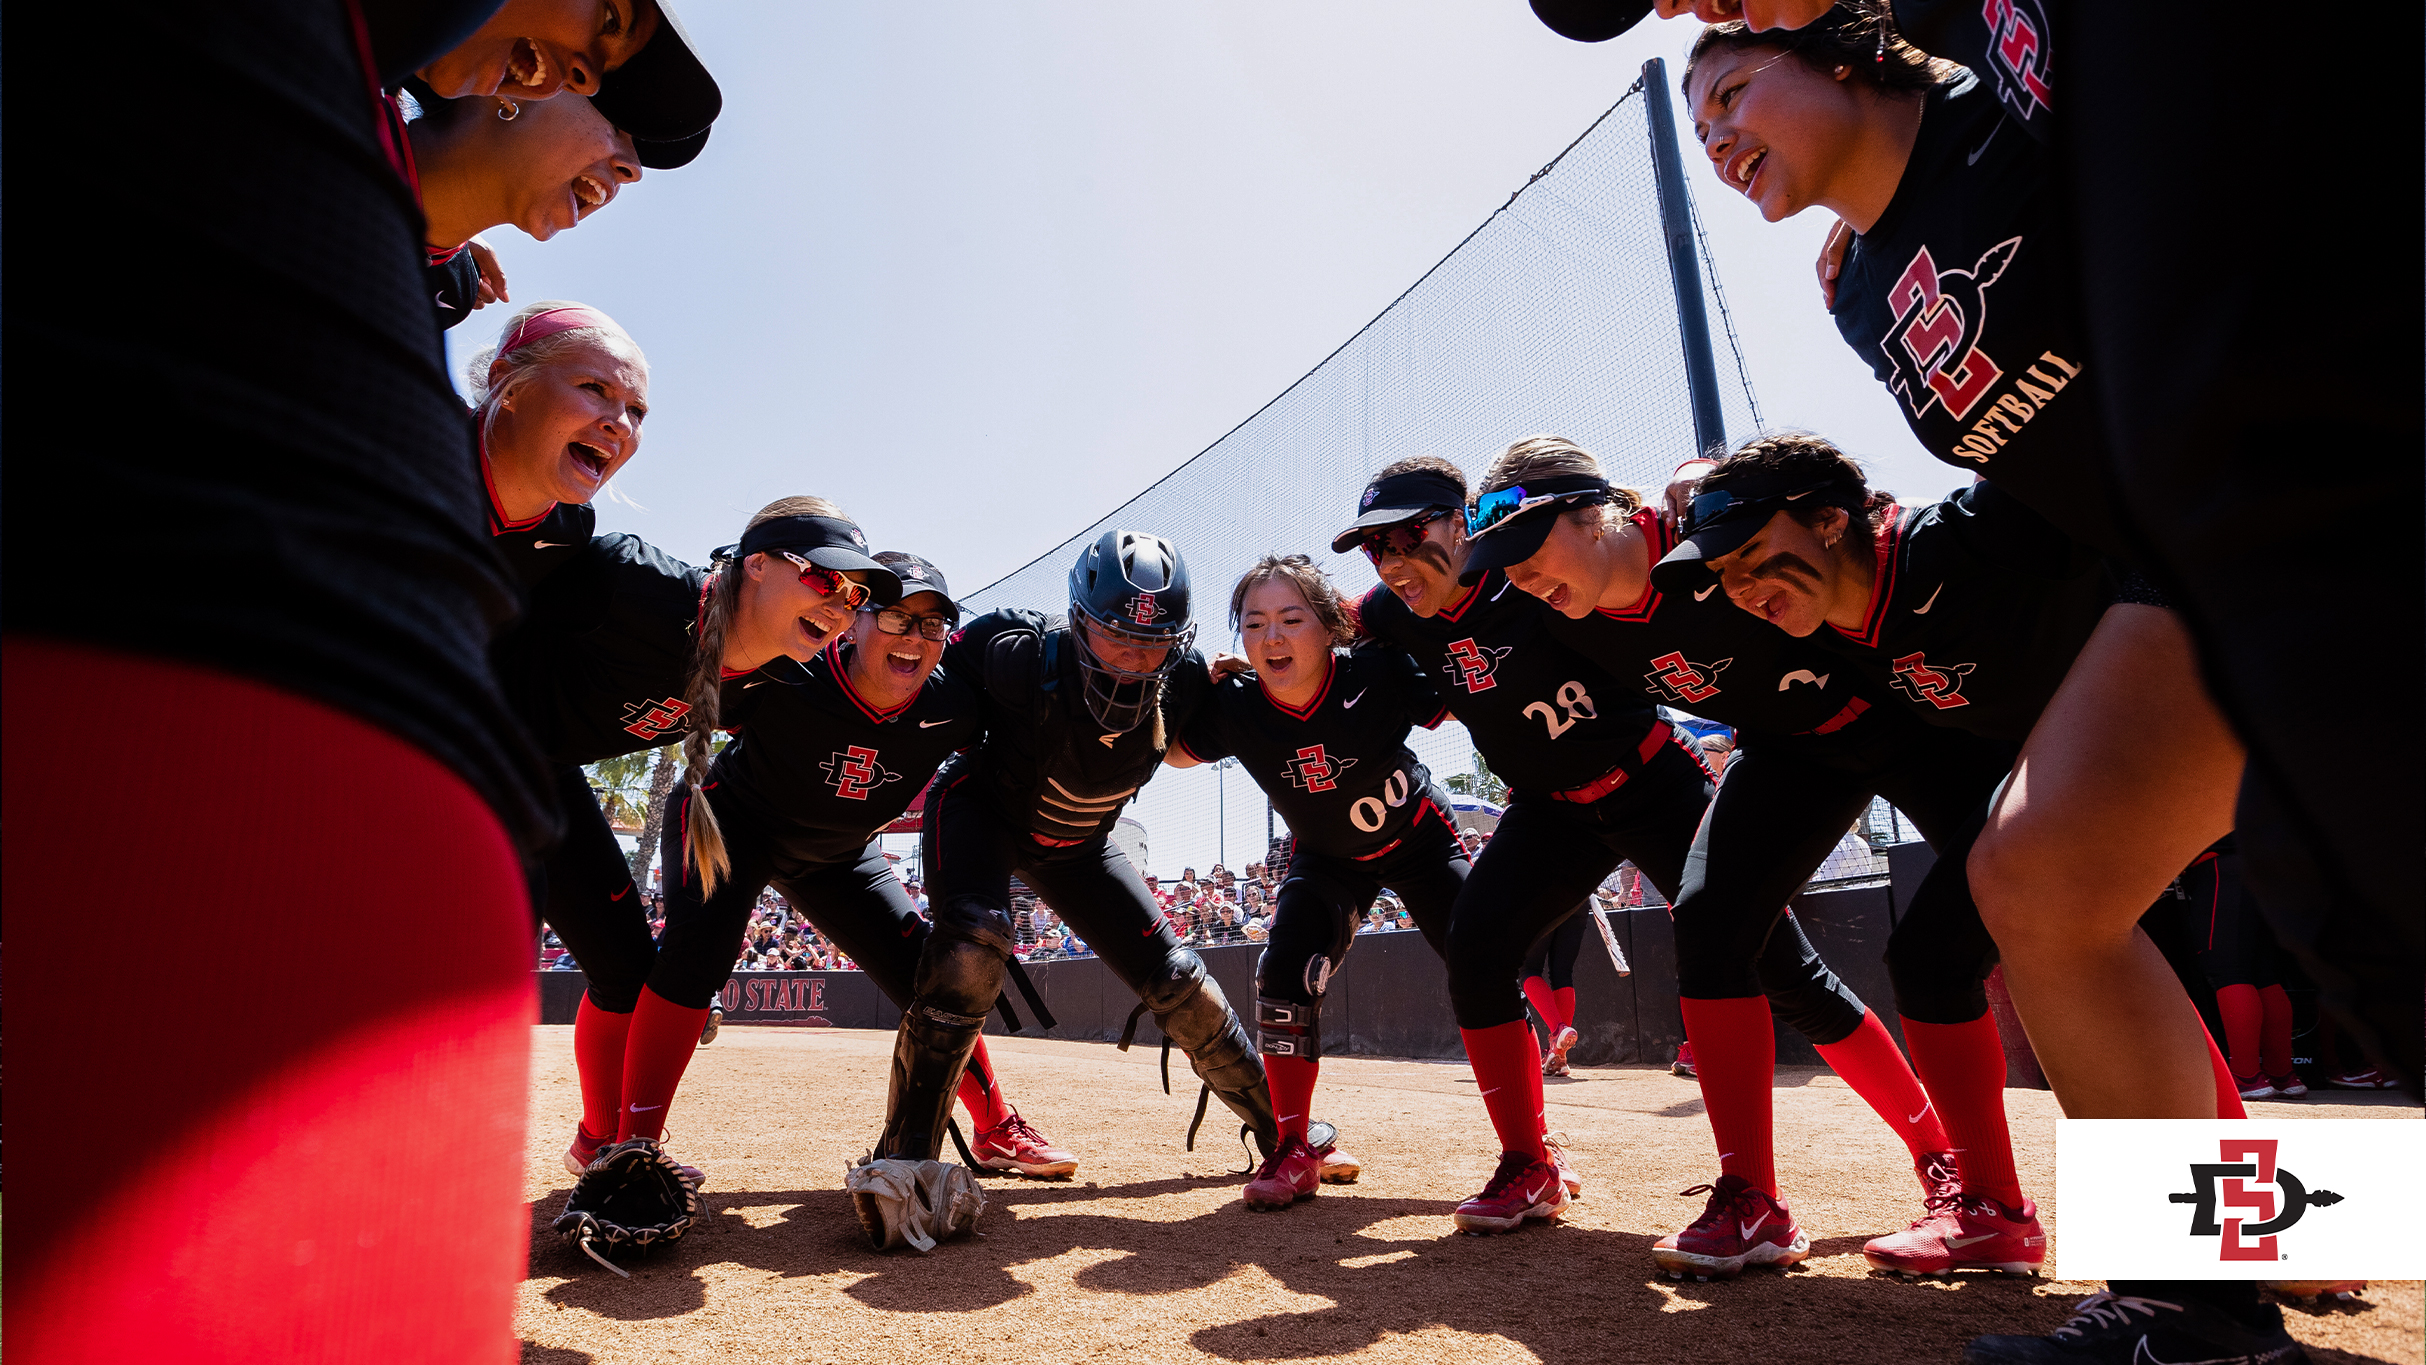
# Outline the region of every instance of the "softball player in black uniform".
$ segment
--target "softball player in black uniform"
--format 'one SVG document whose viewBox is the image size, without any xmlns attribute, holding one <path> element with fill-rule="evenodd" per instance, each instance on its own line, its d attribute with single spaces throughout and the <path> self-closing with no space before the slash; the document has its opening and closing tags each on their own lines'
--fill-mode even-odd
<svg viewBox="0 0 2426 1365">
<path fill-rule="evenodd" d="M 986 1013 L 996 1003 L 1014 942 L 1008 882 L 1015 875 L 1042 894 L 1142 1001 L 1210 1090 L 1245 1123 L 1265 1157 L 1280 1145 L 1269 1088 L 1250 1038 L 1196 955 L 1183 946 L 1134 867 L 1108 837 L 1121 809 L 1160 765 L 1174 735 L 1184 732 L 1210 683 L 1204 660 L 1192 649 L 1187 572 L 1175 548 L 1158 537 L 1116 529 L 1082 551 L 1070 577 L 1067 621 L 1023 611 L 987 612 L 956 631 L 944 652 L 943 668 L 978 693 L 986 739 L 946 763 L 925 806 L 924 858 L 934 928 L 919 955 L 914 997 L 899 1026 L 887 1121 L 868 1178 L 923 1172 L 940 1150 L 950 1103 Z M 906 1235 L 885 1222 L 888 1206 L 854 1173 L 853 1194 L 863 1226 L 880 1248 Z"/>
<path fill-rule="evenodd" d="M 707 996 L 720 986 L 738 948 L 738 926 L 720 938 L 695 918 L 669 917 L 661 952 L 628 866 L 579 765 L 683 741 L 694 787 L 708 768 L 711 731 L 734 724 L 766 684 L 802 684 L 800 667 L 851 625 L 857 604 L 895 600 L 899 582 L 866 554 L 860 529 L 822 498 L 790 498 L 770 505 L 753 518 L 738 545 L 718 552 L 714 570 L 684 565 L 629 534 L 596 537 L 534 590 L 527 617 L 497 651 L 498 671 L 520 714 L 556 768 L 569 828 L 547 863 L 542 914 L 589 978 L 574 1030 L 585 1112 L 564 1161 L 577 1174 L 611 1143 L 661 1137 L 668 1106 L 707 1017 Z M 731 865 L 714 820 L 689 801 L 668 807 L 677 837 L 668 853 L 668 881 L 714 882 Z M 694 957 L 722 951 L 713 979 L 701 985 Z"/>
<path fill-rule="evenodd" d="M 1651 570 L 1676 544 L 1676 534 L 1648 508 L 1619 519 L 1626 502 L 1570 508 L 1570 502 L 1613 495 L 1592 456 L 1561 437 L 1538 436 L 1509 447 L 1486 473 L 1477 513 L 1514 506 L 1505 527 L 1477 540 L 1466 570 L 1502 565 L 1512 581 L 1556 608 L 1552 629 L 1615 675 L 1640 674 L 1647 694 L 1737 728 L 1738 752 L 1695 839 L 1674 911 L 1681 995 L 1722 1168 L 1704 1217 L 1654 1248 L 1670 1273 L 1735 1275 L 1749 1262 L 1789 1259 L 1796 1244 L 1791 1218 L 1777 1218 L 1756 1242 L 1740 1230 L 1776 1201 L 1769 1095 L 1774 1069 L 1772 1010 L 1797 1027 L 1907 1145 L 1922 1183 L 1928 1228 L 1877 1240 L 1867 1252 L 1882 1268 L 1934 1273 L 1959 1268 L 2029 1269 L 2041 1261 L 2045 1242 L 2015 1177 L 2002 1100 L 2003 1052 L 1977 978 L 1891 957 L 1905 1033 L 1930 1085 L 1926 1094 L 1878 1017 L 1830 973 L 1774 987 L 1762 998 L 1760 948 L 1774 934 L 1801 935 L 1785 905 L 1877 795 L 1889 797 L 1938 848 L 1952 847 L 2011 765 L 2016 745 L 1924 725 L 1839 659 L 1741 612 L 1711 584 L 1663 590 Z M 1977 927 L 1957 862 L 1949 861 L 1905 910 L 1905 920 L 1951 915 Z M 1955 1221 L 1967 1197 L 1994 1199 L 2004 1233 L 1987 1241 Z"/>
<path fill-rule="evenodd" d="M 594 534 L 595 514 L 590 501 L 637 453 L 644 435 L 649 375 L 646 357 L 623 329 L 603 313 L 574 302 L 544 301 L 525 306 L 509 318 L 494 346 L 481 349 L 466 363 L 491 540 L 526 591 L 577 556 Z"/>
<path fill-rule="evenodd" d="M 728 977 L 752 907 L 769 883 L 896 1003 L 906 1007 L 928 927 L 889 866 L 879 835 L 910 806 L 948 755 L 983 738 L 980 704 L 974 689 L 937 665 L 946 633 L 961 615 L 938 568 L 915 556 L 886 551 L 875 558 L 898 578 L 903 595 L 896 606 L 862 605 L 852 629 L 806 663 L 802 682 L 770 686 L 767 677 L 750 677 L 746 727 L 718 754 L 698 788 L 681 784 L 668 800 L 682 810 L 695 789 L 714 807 L 732 871 L 704 896 L 698 867 L 683 859 L 678 833 L 670 823 L 665 838 L 667 943 L 653 977 L 676 1002 L 711 998 Z M 1039 1176 L 1069 1176 L 1078 1168 L 1075 1158 L 1045 1141 L 1007 1102 L 980 1037 L 956 1092 L 974 1120 L 973 1153 L 982 1167 Z"/>
<path fill-rule="evenodd" d="M 1642 694 L 1568 649 L 1549 633 L 1546 609 L 1494 571 L 1463 587 L 1458 574 L 1468 550 L 1464 474 L 1444 459 L 1419 457 L 1390 464 L 1365 488 L 1357 521 L 1332 541 L 1335 553 L 1362 545 L 1383 580 L 1359 609 L 1364 634 L 1410 653 L 1511 791 L 1511 804 L 1469 877 L 1452 913 L 1446 956 L 1452 1005 L 1504 1155 L 1484 1191 L 1459 1206 L 1454 1221 L 1469 1232 L 1506 1231 L 1563 1210 L 1571 1177 L 1543 1134 L 1541 1066 L 1518 986 L 1527 956 L 1625 858 L 1671 897 L 1711 787 L 1708 775 Z"/>
<path fill-rule="evenodd" d="M 1378 643 L 1346 650 L 1357 634 L 1354 618 L 1328 578 L 1303 555 L 1267 556 L 1240 578 L 1231 595 L 1230 619 L 1241 635 L 1254 676 L 1230 676 L 1217 684 L 1165 758 L 1170 767 L 1187 767 L 1235 756 L 1289 826 L 1295 846 L 1257 971 L 1258 1044 L 1270 1082 L 1281 1142 L 1243 1193 L 1249 1208 L 1280 1208 L 1313 1194 L 1319 1181 L 1352 1181 L 1361 1169 L 1328 1141 L 1308 1142 L 1308 1125 L 1321 1052 L 1320 1014 L 1328 983 L 1353 944 L 1357 919 L 1385 886 L 1396 892 L 1436 953 L 1445 943 L 1452 905 L 1469 869 L 1445 793 L 1405 745 L 1413 726 L 1436 726 L 1447 715 L 1435 691 L 1404 652 Z"/>
</svg>

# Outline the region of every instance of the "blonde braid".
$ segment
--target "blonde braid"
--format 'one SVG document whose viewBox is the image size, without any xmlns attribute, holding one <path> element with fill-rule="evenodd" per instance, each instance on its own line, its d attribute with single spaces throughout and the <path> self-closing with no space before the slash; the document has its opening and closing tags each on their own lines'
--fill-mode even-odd
<svg viewBox="0 0 2426 1365">
<path fill-rule="evenodd" d="M 706 601 L 698 627 L 685 694 L 689 727 L 683 741 L 689 795 L 685 825 L 685 867 L 698 869 L 703 900 L 713 893 L 719 881 L 730 873 L 730 860 L 717 819 L 703 789 L 713 755 L 713 734 L 718 721 L 725 636 L 737 604 L 739 575 L 723 565 L 712 572 L 705 589 Z"/>
</svg>

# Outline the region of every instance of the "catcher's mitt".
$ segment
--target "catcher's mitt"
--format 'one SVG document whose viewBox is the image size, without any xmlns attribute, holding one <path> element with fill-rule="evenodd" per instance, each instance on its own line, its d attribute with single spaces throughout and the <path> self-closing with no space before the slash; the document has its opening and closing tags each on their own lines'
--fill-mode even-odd
<svg viewBox="0 0 2426 1365">
<path fill-rule="evenodd" d="M 699 1214 L 700 1202 L 695 1185 L 684 1178 L 683 1170 L 653 1139 L 635 1138 L 603 1150 L 580 1177 L 552 1228 L 603 1266 L 628 1278 L 629 1274 L 600 1254 L 600 1248 L 646 1247 L 679 1239 Z"/>
</svg>

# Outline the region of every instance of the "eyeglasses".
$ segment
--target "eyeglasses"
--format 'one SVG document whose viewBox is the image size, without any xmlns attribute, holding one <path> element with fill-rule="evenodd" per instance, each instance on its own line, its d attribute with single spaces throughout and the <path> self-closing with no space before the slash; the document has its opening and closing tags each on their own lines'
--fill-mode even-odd
<svg viewBox="0 0 2426 1365">
<path fill-rule="evenodd" d="M 903 637 L 915 631 L 922 639 L 932 642 L 941 642 L 947 640 L 954 623 L 947 617 L 936 615 L 919 615 L 897 608 L 883 608 L 872 612 L 879 632 Z"/>
<path fill-rule="evenodd" d="M 865 585 L 849 579 L 840 572 L 816 565 L 788 551 L 776 551 L 784 558 L 800 568 L 800 581 L 821 596 L 830 597 L 842 594 L 844 607 L 856 610 L 870 599 L 870 591 Z"/>
<path fill-rule="evenodd" d="M 1469 536 L 1478 536 L 1528 511 L 1562 502 L 1577 506 L 1597 505 L 1606 501 L 1606 494 L 1598 490 L 1579 490 L 1529 495 L 1523 486 L 1511 486 L 1481 496 L 1467 514 L 1467 531 Z"/>
<path fill-rule="evenodd" d="M 1365 531 L 1359 536 L 1359 545 L 1368 558 L 1377 564 L 1386 556 L 1408 557 L 1424 539 L 1426 529 L 1433 522 L 1458 515 L 1456 509 L 1441 508 L 1428 511 L 1410 519 Z"/>
</svg>

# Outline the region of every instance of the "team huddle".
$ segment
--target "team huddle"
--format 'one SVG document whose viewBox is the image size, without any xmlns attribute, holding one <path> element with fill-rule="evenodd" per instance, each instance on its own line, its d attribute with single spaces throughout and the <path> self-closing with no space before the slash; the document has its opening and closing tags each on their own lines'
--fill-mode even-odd
<svg viewBox="0 0 2426 1365">
<path fill-rule="evenodd" d="M 2047 1240 L 2006 1129 L 2004 1051 L 1983 984 L 1998 965 L 2052 1089 L 2073 1117 L 2228 1118 L 2288 1087 L 2288 1013 L 2236 996 L 2270 1041 L 2223 1052 L 2140 919 L 2169 883 L 2230 837 L 2253 899 L 2351 1047 L 2414 1092 L 2420 1067 L 2419 793 L 2359 785 L 2311 733 L 2322 659 L 2375 687 L 2426 666 L 2349 586 L 2414 585 L 2419 477 L 2413 351 L 2279 346 L 2346 290 L 2328 253 L 2288 253 L 2263 291 L 2183 186 L 2245 181 L 2244 153 L 2292 186 L 2346 153 L 2293 142 L 2275 89 L 2210 101 L 2202 137 L 2145 155 L 2178 83 L 2231 79 L 2231 26 L 2169 25 L 2149 7 L 1800 0 L 1532 0 L 1556 32 L 1598 42 L 1657 11 L 1705 19 L 1682 74 L 1683 110 L 1717 180 L 1775 222 L 1818 207 L 1838 216 L 1817 270 L 1839 332 L 1960 487 L 1940 500 L 1895 499 L 1823 435 L 1781 428 L 1687 459 L 1661 489 L 1619 486 L 1593 452 L 1513 416 L 1505 449 L 1432 452 L 1411 432 L 1338 517 L 1331 553 L 1364 556 L 1380 585 L 1352 601 L 1304 545 L 1271 545 L 1235 583 L 1191 583 L 1185 525 L 1109 530 L 1078 554 L 1061 612 L 964 611 L 945 579 L 952 545 L 876 546 L 845 508 L 806 492 L 768 504 L 701 566 L 597 525 L 591 503 L 643 449 L 650 367 L 635 338 L 591 305 L 513 302 L 482 230 L 508 223 L 543 241 L 704 151 L 723 98 L 663 0 L 246 0 L 203 17 L 143 14 L 112 93 L 61 127 L 60 200 L 88 207 L 103 271 L 24 348 L 50 410 L 119 417 L 67 459 L 10 461 L 9 872 L 27 1017 L 78 1016 L 93 868 L 186 898 L 158 932 L 213 994 L 171 1027 L 107 1016 L 20 1064 L 23 1129 L 21 1162 L 129 1173 L 107 1202 L 64 1179 L 22 1189 L 10 1336 L 45 1359 L 259 1358 L 501 1359 L 520 1251 L 531 910 L 587 975 L 573 1034 L 581 1100 L 559 1233 L 594 1259 L 682 1235 L 711 1176 L 666 1147 L 667 1117 L 760 895 L 772 887 L 901 1008 L 882 1129 L 843 1180 L 871 1246 L 935 1251 L 983 1212 L 975 1171 L 1065 1179 L 1081 1164 L 1021 1113 L 981 1027 L 1018 1019 L 1013 880 L 1042 894 L 1139 1002 L 1256 1154 L 1239 1212 L 1278 1212 L 1362 1172 L 1317 1102 L 1325 1002 L 1366 907 L 1386 888 L 1435 952 L 1491 1128 L 1497 1169 L 1446 1217 L 1473 1235 L 1555 1220 L 1612 1157 L 1554 1140 L 1521 982 L 1622 862 L 1669 900 L 1682 1013 L 1714 1144 L 1702 1215 L 1650 1249 L 1658 1272 L 1715 1280 L 1812 1256 L 1773 1158 L 1774 1021 L 1801 1032 L 1907 1148 L 1919 1207 L 1861 1248 L 1885 1272 L 2036 1272 Z M 1109 835 L 1158 770 L 1229 760 L 1254 778 L 1295 838 L 1248 1003 L 1227 998 Z M 1980 1337 L 1975 1363 L 2301 1359 L 2254 1283 L 2128 1283 L 2092 1297 L 2051 1337 Z M 1863 1001 L 1815 950 L 1785 906 L 1874 798 L 1900 810 L 1937 853 L 1883 950 L 1893 1001 Z M 583 765 L 680 743 L 662 839 L 665 926 L 656 933 Z M 1454 716 L 1511 792 L 1495 837 L 1473 854 L 1408 736 Z M 247 153 L 192 184 L 174 243 L 154 233 L 157 138 L 190 90 L 216 91 L 214 137 Z M 352 990 L 282 952 L 316 938 L 338 885 L 364 923 L 392 925 L 382 990 Z M 2270 471 L 2310 447 L 2341 458 L 2329 516 L 2284 516 Z M 876 836 L 922 796 L 925 914 L 893 875 Z M 499 337 L 449 386 L 440 331 L 498 306 Z M 2370 733 L 2379 772 L 2415 771 L 2420 727 L 2385 707 Z M 1721 781 L 1662 709 L 1735 731 Z M 159 771 L 164 752 L 214 776 L 207 804 Z M 215 345 L 185 345 L 159 317 L 213 317 Z M 96 554 L 94 508 L 142 539 Z M 357 1235 L 365 1190 L 408 1211 Z M 2405 220 L 2351 214 L 2351 244 Z M 2266 355 L 2263 385 L 2218 358 Z M 232 310 L 222 280 L 270 281 Z"/>
</svg>

